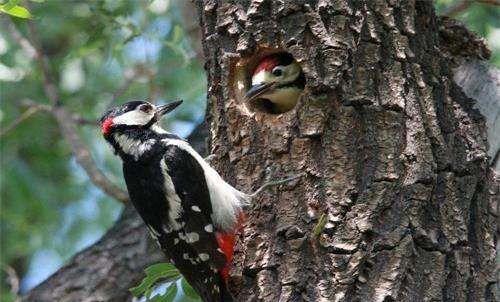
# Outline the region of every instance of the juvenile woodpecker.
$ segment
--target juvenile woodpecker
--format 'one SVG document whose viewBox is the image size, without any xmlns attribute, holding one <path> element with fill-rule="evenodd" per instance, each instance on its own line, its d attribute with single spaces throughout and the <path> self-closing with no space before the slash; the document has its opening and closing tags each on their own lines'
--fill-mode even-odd
<svg viewBox="0 0 500 302">
<path fill-rule="evenodd" d="M 124 176 L 131 201 L 148 227 L 151 234 L 158 243 L 171 262 L 175 265 L 205 302 L 234 301 L 225 287 L 233 255 L 233 250 L 237 231 L 241 228 L 244 221 L 243 207 L 266 187 L 281 184 L 297 177 L 267 183 L 252 194 L 244 194 L 224 181 L 221 177 L 186 141 L 162 129 L 158 123 L 162 116 L 179 106 L 182 100 L 162 106 L 157 106 L 144 101 L 132 101 L 107 111 L 100 120 L 102 127 L 103 136 L 122 160 Z"/>
<path fill-rule="evenodd" d="M 252 80 L 251 87 L 246 93 L 245 98 L 247 102 L 260 101 L 265 108 L 272 113 L 282 113 L 291 110 L 297 103 L 304 89 L 305 82 L 305 78 L 299 65 L 290 54 L 282 53 L 278 53 L 263 58 L 252 73 Z"/>
</svg>

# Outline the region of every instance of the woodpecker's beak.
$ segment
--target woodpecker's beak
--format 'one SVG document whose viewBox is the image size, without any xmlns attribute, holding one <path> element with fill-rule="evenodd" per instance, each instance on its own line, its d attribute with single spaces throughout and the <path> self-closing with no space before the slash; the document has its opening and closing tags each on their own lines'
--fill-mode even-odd
<svg viewBox="0 0 500 302">
<path fill-rule="evenodd" d="M 270 90 L 274 89 L 276 85 L 276 82 L 269 82 L 267 83 L 263 83 L 252 86 L 246 93 L 245 95 L 245 99 L 248 103 L 249 102 L 255 99 L 264 94 Z"/>
<path fill-rule="evenodd" d="M 184 101 L 180 100 L 162 106 L 158 106 L 156 109 L 155 114 L 155 119 L 158 120 L 164 115 L 172 111 L 181 104 Z"/>
</svg>

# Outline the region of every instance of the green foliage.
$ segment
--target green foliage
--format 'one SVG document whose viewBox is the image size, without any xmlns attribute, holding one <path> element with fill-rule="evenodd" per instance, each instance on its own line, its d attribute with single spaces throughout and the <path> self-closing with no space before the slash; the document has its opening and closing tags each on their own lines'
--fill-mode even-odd
<svg viewBox="0 0 500 302">
<path fill-rule="evenodd" d="M 139 285 L 130 289 L 131 293 L 136 297 L 145 297 L 147 301 L 170 302 L 174 301 L 177 296 L 178 288 L 180 282 L 180 287 L 185 295 L 181 297 L 181 301 L 192 302 L 197 301 L 201 301 L 199 297 L 192 287 L 187 282 L 173 265 L 169 263 L 161 263 L 150 266 L 145 270 L 146 276 Z M 162 293 L 157 293 L 159 284 L 166 284 L 166 290 Z"/>
<path fill-rule="evenodd" d="M 25 7 L 19 5 L 17 4 L 21 1 L 19 0 L 11 0 L 4 4 L 0 4 L 0 12 L 10 15 L 15 17 L 28 19 L 32 17 L 30 13 Z"/>
<path fill-rule="evenodd" d="M 161 264 L 156 264 L 149 267 L 145 270 L 146 276 L 139 285 L 130 289 L 131 292 L 134 296 L 139 297 L 143 295 L 148 299 L 150 298 L 154 288 L 154 286 L 159 280 L 166 281 L 173 281 L 180 278 L 180 273 L 172 264 L 168 263 L 159 263 Z"/>
<path fill-rule="evenodd" d="M 323 212 L 318 220 L 312 231 L 311 239 L 314 240 L 319 236 L 324 229 L 325 226 L 327 222 L 327 215 L 324 213 Z"/>
<path fill-rule="evenodd" d="M 186 296 L 192 300 L 200 300 L 199 296 L 184 278 L 182 278 L 181 282 L 183 291 L 186 295 Z"/>
<path fill-rule="evenodd" d="M 184 136 L 202 118 L 204 111 L 206 79 L 200 63 L 196 60 L 189 40 L 184 29 L 179 8 L 173 3 L 162 10 L 151 6 L 152 1 L 68 1 L 63 4 L 59 1 L 36 1 L 18 2 L 28 8 L 42 48 L 47 57 L 52 77 L 59 91 L 63 105 L 71 112 L 89 121 L 95 121 L 107 107 L 132 99 L 146 99 L 161 103 L 180 98 L 185 100 L 182 106 L 166 120 L 166 127 Z M 62 263 L 77 251 L 92 243 L 112 225 L 121 209 L 121 205 L 95 188 L 84 172 L 75 162 L 67 142 L 62 139 L 58 126 L 49 113 L 40 111 L 0 138 L 1 167 L 0 172 L 0 238 L 0 263 L 14 265 L 19 275 L 37 279 L 45 268 L 29 269 L 36 251 L 45 250 L 57 255 L 55 262 Z M 24 104 L 27 100 L 42 104 L 49 103 L 44 91 L 42 74 L 36 61 L 18 42 L 7 27 L 0 26 L 0 128 L 4 129 L 28 109 Z M 77 129 L 84 144 L 88 147 L 99 168 L 114 182 L 124 187 L 120 163 L 104 143 L 98 127 L 81 124 Z M 5 21 L 12 22 L 21 35 L 30 38 L 30 33 L 25 20 L 4 15 Z M 0 281 L 0 301 L 7 301 L 8 285 Z M 2 10 L 10 10 L 9 5 L 16 7 L 17 3 L 3 1 Z M 34 285 L 28 281 L 24 286 Z"/>
</svg>

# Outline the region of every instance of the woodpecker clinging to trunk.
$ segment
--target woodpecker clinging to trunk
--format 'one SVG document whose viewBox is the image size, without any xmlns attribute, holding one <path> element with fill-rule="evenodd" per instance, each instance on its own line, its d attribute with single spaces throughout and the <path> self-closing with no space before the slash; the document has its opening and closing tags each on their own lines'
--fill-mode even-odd
<svg viewBox="0 0 500 302">
<path fill-rule="evenodd" d="M 160 118 L 180 105 L 182 100 L 159 107 L 143 101 L 132 101 L 107 111 L 101 119 L 103 135 L 123 161 L 123 171 L 128 191 L 132 202 L 149 229 L 151 234 L 171 261 L 179 270 L 204 301 L 209 302 L 234 301 L 226 288 L 226 281 L 232 259 L 236 233 L 241 228 L 244 219 L 243 208 L 255 196 L 267 186 L 283 183 L 294 178 L 266 184 L 253 194 L 246 194 L 237 190 L 223 180 L 219 174 L 185 141 L 177 136 L 167 132 L 158 125 Z"/>
<path fill-rule="evenodd" d="M 246 92 L 245 99 L 249 102 L 260 100 L 265 108 L 272 113 L 282 113 L 291 110 L 296 104 L 304 89 L 305 79 L 299 64 L 293 58 L 290 54 L 284 53 L 278 53 L 263 58 L 252 73 L 252 79 L 251 88 Z"/>
</svg>

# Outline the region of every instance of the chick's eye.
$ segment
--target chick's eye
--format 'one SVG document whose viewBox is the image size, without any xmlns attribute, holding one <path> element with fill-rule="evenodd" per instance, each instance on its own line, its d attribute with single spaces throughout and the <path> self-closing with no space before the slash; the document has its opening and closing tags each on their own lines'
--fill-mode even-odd
<svg viewBox="0 0 500 302">
<path fill-rule="evenodd" d="M 141 110 L 143 112 L 148 113 L 153 109 L 151 105 L 147 104 L 144 104 L 139 106 L 139 110 Z"/>
<path fill-rule="evenodd" d="M 281 76 L 283 72 L 282 68 L 280 67 L 276 67 L 272 70 L 272 74 L 275 76 Z"/>
</svg>

